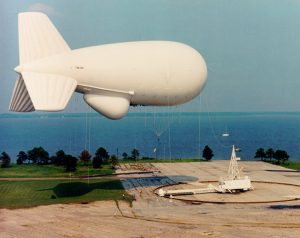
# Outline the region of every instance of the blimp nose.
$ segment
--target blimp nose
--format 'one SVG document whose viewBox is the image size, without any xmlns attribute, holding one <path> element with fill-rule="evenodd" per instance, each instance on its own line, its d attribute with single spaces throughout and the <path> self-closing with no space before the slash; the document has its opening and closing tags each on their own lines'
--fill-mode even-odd
<svg viewBox="0 0 300 238">
<path fill-rule="evenodd" d="M 199 94 L 203 89 L 204 88 L 207 81 L 208 72 L 207 71 L 207 66 L 205 61 L 203 57 L 197 52 L 197 55 L 193 60 L 194 63 L 192 68 L 193 72 L 193 74 L 191 74 L 191 83 L 190 88 L 192 97 L 195 97 L 199 95 Z"/>
<path fill-rule="evenodd" d="M 202 56 L 201 55 L 202 61 L 200 68 L 200 73 L 199 77 L 200 81 L 199 79 L 200 83 L 200 92 L 203 89 L 207 81 L 208 74 L 207 67 L 206 63 Z"/>
</svg>

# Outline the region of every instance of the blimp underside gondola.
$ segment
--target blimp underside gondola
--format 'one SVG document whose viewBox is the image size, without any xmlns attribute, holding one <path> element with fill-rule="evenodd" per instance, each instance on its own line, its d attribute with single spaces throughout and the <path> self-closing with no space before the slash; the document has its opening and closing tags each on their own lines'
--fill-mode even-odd
<svg viewBox="0 0 300 238">
<path fill-rule="evenodd" d="M 194 49 L 184 44 L 170 41 L 143 41 L 109 44 L 71 50 L 45 14 L 28 12 L 19 14 L 19 41 L 20 63 L 14 70 L 20 75 L 16 83 L 10 106 L 10 111 L 27 112 L 36 110 L 47 111 L 63 111 L 74 92 L 82 93 L 86 103 L 98 112 L 111 119 L 119 119 L 126 115 L 131 105 L 149 105 L 158 106 L 182 104 L 196 97 L 205 85 L 207 74 L 207 70 L 205 62 L 201 55 Z"/>
</svg>

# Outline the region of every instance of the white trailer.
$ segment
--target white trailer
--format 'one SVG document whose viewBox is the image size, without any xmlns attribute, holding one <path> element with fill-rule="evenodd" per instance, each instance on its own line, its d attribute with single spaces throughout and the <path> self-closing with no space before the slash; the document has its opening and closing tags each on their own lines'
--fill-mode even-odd
<svg viewBox="0 0 300 238">
<path fill-rule="evenodd" d="M 227 179 L 221 180 L 220 179 L 219 183 L 218 187 L 220 191 L 224 192 L 228 192 L 233 193 L 231 192 L 245 191 L 250 190 L 252 187 L 250 178 L 247 176 L 242 177 L 244 178 L 236 179 L 231 179 L 225 180 Z"/>
<path fill-rule="evenodd" d="M 162 197 L 168 196 L 168 197 L 184 195 L 191 195 L 207 193 L 215 193 L 218 188 L 210 184 L 209 184 L 207 188 L 189 189 L 172 190 L 168 190 L 166 191 L 162 189 L 159 189 L 157 194 Z"/>
</svg>

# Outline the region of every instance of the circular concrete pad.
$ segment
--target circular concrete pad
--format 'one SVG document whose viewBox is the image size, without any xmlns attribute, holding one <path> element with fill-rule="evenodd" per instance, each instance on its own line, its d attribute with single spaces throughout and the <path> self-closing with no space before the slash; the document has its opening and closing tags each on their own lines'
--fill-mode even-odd
<svg viewBox="0 0 300 238">
<path fill-rule="evenodd" d="M 238 193 L 233 194 L 227 193 L 211 193 L 191 195 L 174 196 L 173 199 L 185 201 L 195 203 L 200 202 L 213 203 L 267 203 L 276 202 L 291 201 L 296 199 L 292 196 L 300 196 L 300 186 L 291 184 L 269 182 L 255 181 L 251 183 L 254 189 L 249 191 Z M 210 184 L 217 186 L 217 182 L 213 182 L 202 182 L 197 185 L 196 183 L 190 184 L 179 184 L 164 186 L 163 189 L 165 190 L 188 189 L 202 188 Z"/>
</svg>

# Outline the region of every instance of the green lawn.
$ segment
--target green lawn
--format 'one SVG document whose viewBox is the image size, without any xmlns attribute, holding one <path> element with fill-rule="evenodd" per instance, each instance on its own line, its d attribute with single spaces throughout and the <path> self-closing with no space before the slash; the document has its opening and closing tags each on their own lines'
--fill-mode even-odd
<svg viewBox="0 0 300 238">
<path fill-rule="evenodd" d="M 69 177 L 69 173 L 66 173 L 64 168 L 62 166 L 46 165 L 38 165 L 30 164 L 18 165 L 14 164 L 8 168 L 0 168 L 0 178 L 26 178 L 49 177 Z M 100 169 L 93 169 L 91 165 L 89 166 L 78 165 L 76 171 L 71 173 L 72 176 L 77 176 L 101 174 L 111 174 L 114 172 L 110 165 L 104 165 L 104 167 Z"/>
<path fill-rule="evenodd" d="M 69 173 L 65 172 L 65 168 L 61 166 L 49 165 L 43 165 L 27 164 L 19 165 L 13 164 L 8 168 L 0 168 L 0 178 L 45 178 L 52 177 L 65 178 L 69 177 Z M 113 173 L 115 171 L 111 167 L 111 165 L 105 165 L 100 169 L 94 169 L 91 164 L 89 166 L 85 166 L 80 163 L 79 164 L 76 171 L 71 173 L 72 176 L 76 176 L 99 175 L 108 175 Z M 185 158 L 183 159 L 170 159 L 172 160 L 167 159 L 163 160 L 157 159 L 141 159 L 137 161 L 129 160 L 120 160 L 120 163 L 170 163 L 193 162 L 200 162 L 205 161 L 200 159 L 192 158 Z"/>
<path fill-rule="evenodd" d="M 290 161 L 288 162 L 287 162 L 281 165 L 282 166 L 290 169 L 299 170 L 300 172 L 300 162 Z"/>
<path fill-rule="evenodd" d="M 296 161 L 298 162 L 294 161 L 288 161 L 283 164 L 279 164 L 273 161 L 265 161 L 263 162 L 269 163 L 283 167 L 296 170 L 300 171 L 300 162 Z"/>
<path fill-rule="evenodd" d="M 124 190 L 119 180 L 111 179 L 98 179 L 89 181 L 85 180 L 53 180 L 31 181 L 0 181 L 0 208 L 14 208 L 29 207 L 41 205 L 64 203 L 83 203 L 101 200 L 119 200 L 123 199 L 123 194 L 126 194 L 126 198 L 131 201 L 131 197 Z"/>
</svg>

